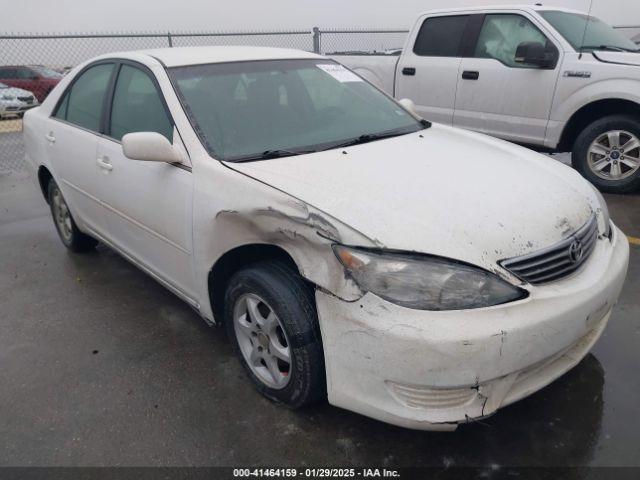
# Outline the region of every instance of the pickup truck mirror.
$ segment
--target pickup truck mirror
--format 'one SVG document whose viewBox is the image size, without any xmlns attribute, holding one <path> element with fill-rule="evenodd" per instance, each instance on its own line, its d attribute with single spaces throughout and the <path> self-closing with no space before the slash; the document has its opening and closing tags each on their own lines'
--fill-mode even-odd
<svg viewBox="0 0 640 480">
<path fill-rule="evenodd" d="M 178 152 L 169 141 L 166 137 L 156 132 L 137 132 L 124 135 L 122 139 L 122 146 L 124 155 L 128 158 L 133 160 L 162 162 L 171 163 L 180 163 L 182 160 Z"/>
<path fill-rule="evenodd" d="M 524 64 L 533 65 L 541 68 L 550 69 L 555 68 L 556 56 L 554 52 L 547 49 L 542 43 L 536 42 L 523 42 L 518 45 L 515 56 L 515 62 Z"/>
<path fill-rule="evenodd" d="M 407 98 L 403 98 L 398 101 L 398 102 L 401 106 L 415 117 L 420 118 L 415 108 L 415 104 L 412 100 Z"/>
</svg>

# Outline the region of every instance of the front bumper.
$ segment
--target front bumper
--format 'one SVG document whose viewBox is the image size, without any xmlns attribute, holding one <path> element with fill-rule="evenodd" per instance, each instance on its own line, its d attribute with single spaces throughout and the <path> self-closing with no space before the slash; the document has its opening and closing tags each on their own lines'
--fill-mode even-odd
<svg viewBox="0 0 640 480">
<path fill-rule="evenodd" d="M 0 117 L 17 116 L 23 113 L 32 108 L 39 106 L 37 101 L 33 103 L 29 104 L 21 101 L 2 101 L 0 104 Z"/>
<path fill-rule="evenodd" d="M 625 279 L 629 255 L 628 242 L 620 230 L 614 227 L 613 239 L 599 239 L 590 259 L 574 274 L 560 281 L 543 286 L 529 288 L 530 296 L 520 301 L 484 309 L 438 312 L 412 310 L 389 303 L 370 293 L 355 302 L 346 302 L 317 290 L 316 297 L 325 354 L 329 403 L 387 422 L 410 428 L 430 430 L 453 430 L 460 423 L 483 417 L 542 388 L 576 365 L 587 354 L 606 326 Z"/>
</svg>

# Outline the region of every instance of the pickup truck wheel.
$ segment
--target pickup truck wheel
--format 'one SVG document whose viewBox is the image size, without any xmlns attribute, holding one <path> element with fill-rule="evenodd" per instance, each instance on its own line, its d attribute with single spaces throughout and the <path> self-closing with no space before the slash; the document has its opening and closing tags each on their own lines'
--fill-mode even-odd
<svg viewBox="0 0 640 480">
<path fill-rule="evenodd" d="M 98 242 L 93 238 L 81 232 L 78 228 L 74 220 L 63 196 L 58 186 L 52 178 L 48 185 L 48 196 L 50 208 L 56 229 L 60 238 L 65 246 L 71 250 L 78 253 L 88 251 L 94 249 Z"/>
<path fill-rule="evenodd" d="M 581 174 L 602 191 L 613 193 L 626 193 L 634 191 L 640 188 L 640 121 L 633 117 L 622 115 L 615 115 L 600 119 L 587 126 L 577 139 L 572 154 L 572 162 L 574 166 Z"/>
<path fill-rule="evenodd" d="M 225 326 L 227 333 L 249 376 L 258 390 L 268 398 L 292 408 L 297 408 L 324 398 L 326 389 L 323 350 L 317 320 L 313 290 L 287 265 L 278 261 L 266 261 L 249 266 L 237 272 L 230 280 L 225 297 Z"/>
</svg>

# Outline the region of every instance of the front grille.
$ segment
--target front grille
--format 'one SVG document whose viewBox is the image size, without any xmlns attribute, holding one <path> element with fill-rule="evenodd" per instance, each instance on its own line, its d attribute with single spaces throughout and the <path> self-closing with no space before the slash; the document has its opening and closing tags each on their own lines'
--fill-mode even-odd
<svg viewBox="0 0 640 480">
<path fill-rule="evenodd" d="M 587 223 L 569 237 L 550 247 L 527 255 L 501 261 L 500 265 L 522 280 L 532 284 L 541 284 L 551 282 L 565 277 L 576 271 L 589 257 L 593 251 L 598 237 L 598 228 L 596 218 L 593 214 Z"/>
<path fill-rule="evenodd" d="M 34 100 L 32 96 L 24 96 L 22 97 L 17 97 L 17 99 L 21 101 L 29 104 L 33 103 L 33 99 Z"/>
</svg>

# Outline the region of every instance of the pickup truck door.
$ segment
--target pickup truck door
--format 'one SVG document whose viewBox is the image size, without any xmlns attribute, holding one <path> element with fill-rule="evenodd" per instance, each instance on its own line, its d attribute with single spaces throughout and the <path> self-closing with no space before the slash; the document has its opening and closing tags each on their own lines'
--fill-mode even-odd
<svg viewBox="0 0 640 480">
<path fill-rule="evenodd" d="M 406 44 L 397 66 L 395 99 L 409 98 L 414 102 L 418 113 L 427 120 L 452 125 L 458 75 L 461 62 L 461 46 L 469 15 L 439 15 L 427 17 L 421 17 Z"/>
<path fill-rule="evenodd" d="M 534 144 L 543 144 L 559 72 L 558 60 L 553 68 L 541 68 L 516 62 L 515 55 L 518 45 L 523 42 L 539 42 L 546 46 L 548 51 L 559 60 L 560 50 L 533 18 L 524 17 L 524 13 L 499 13 L 474 16 L 473 22 L 480 27 L 466 57 L 462 59 L 457 89 L 453 125 L 474 130 L 509 140 Z"/>
<path fill-rule="evenodd" d="M 186 300 L 193 304 L 195 286 L 192 258 L 192 209 L 193 177 L 190 166 L 160 162 L 132 160 L 124 156 L 121 140 L 126 133 L 149 131 L 160 133 L 176 145 L 183 147 L 171 116 L 152 72 L 137 64 L 123 61 L 119 68 L 107 117 L 106 134 L 98 143 L 98 157 L 108 169 L 104 179 L 104 201 L 109 241 Z"/>
</svg>

